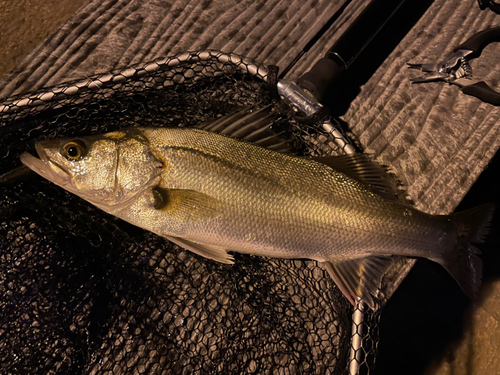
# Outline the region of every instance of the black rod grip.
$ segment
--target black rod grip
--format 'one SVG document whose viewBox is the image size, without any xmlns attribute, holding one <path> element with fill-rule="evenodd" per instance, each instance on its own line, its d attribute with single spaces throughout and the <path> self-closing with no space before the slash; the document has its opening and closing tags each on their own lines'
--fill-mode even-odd
<svg viewBox="0 0 500 375">
<path fill-rule="evenodd" d="M 395 13 L 403 4 L 406 0 L 372 0 L 369 4 L 344 33 L 332 46 L 326 54 L 326 57 L 335 58 L 330 55 L 339 56 L 344 62 L 347 69 L 391 18 Z"/>
<path fill-rule="evenodd" d="M 297 80 L 297 84 L 306 89 L 321 103 L 328 88 L 333 85 L 342 72 L 347 69 L 406 0 L 372 0 L 338 40 L 333 44 L 326 54 L 325 58 L 321 59 L 312 69 Z"/>
<path fill-rule="evenodd" d="M 303 75 L 297 80 L 297 84 L 311 93 L 318 101 L 322 101 L 327 91 L 340 76 L 344 70 L 343 66 L 329 58 L 322 58 L 314 65 L 312 69 Z"/>
</svg>

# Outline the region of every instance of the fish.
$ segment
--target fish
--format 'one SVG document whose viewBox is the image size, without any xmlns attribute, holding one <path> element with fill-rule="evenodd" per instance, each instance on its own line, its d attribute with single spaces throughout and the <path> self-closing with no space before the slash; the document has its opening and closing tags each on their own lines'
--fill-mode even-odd
<svg viewBox="0 0 500 375">
<path fill-rule="evenodd" d="M 208 259 L 227 264 L 234 263 L 233 252 L 274 258 L 315 260 L 324 268 L 348 300 L 355 305 L 361 300 L 374 310 L 379 308 L 381 280 L 396 256 L 428 259 L 442 265 L 471 299 L 476 296 L 481 284 L 482 263 L 478 255 L 481 251 L 472 243 L 482 243 L 487 234 L 494 208 L 490 203 L 469 210 L 449 215 L 431 215 L 416 209 L 396 197 L 393 188 L 383 175 L 386 171 L 363 154 L 317 158 L 302 157 L 262 147 L 255 143 L 226 134 L 197 128 L 133 127 L 107 133 L 82 137 L 52 139 L 35 142 L 38 158 L 26 152 L 19 156 L 22 163 L 44 178 L 114 216 L 167 239 L 183 248 Z M 226 130 L 234 121 L 218 121 Z"/>
</svg>

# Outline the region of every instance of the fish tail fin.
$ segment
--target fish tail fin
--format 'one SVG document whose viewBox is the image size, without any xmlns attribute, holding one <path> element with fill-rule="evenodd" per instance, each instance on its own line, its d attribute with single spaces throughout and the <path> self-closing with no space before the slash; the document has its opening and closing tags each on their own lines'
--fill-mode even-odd
<svg viewBox="0 0 500 375">
<path fill-rule="evenodd" d="M 477 296 L 481 284 L 482 272 L 482 262 L 478 255 L 482 252 L 471 243 L 482 243 L 488 232 L 491 219 L 495 208 L 493 204 L 485 204 L 475 208 L 461 212 L 453 214 L 449 217 L 454 221 L 458 236 L 455 247 L 445 258 L 443 265 L 458 283 L 467 296 L 473 299 Z"/>
</svg>

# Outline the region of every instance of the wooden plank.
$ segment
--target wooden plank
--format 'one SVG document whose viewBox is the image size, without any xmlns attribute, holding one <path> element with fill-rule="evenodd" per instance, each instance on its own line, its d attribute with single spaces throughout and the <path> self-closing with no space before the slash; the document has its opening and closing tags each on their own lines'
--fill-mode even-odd
<svg viewBox="0 0 500 375">
<path fill-rule="evenodd" d="M 300 59 L 286 75 L 285 79 L 295 81 L 303 74 L 309 70 L 319 59 L 324 57 L 326 53 L 330 48 L 342 35 L 352 23 L 363 11 L 370 2 L 365 1 L 354 1 L 349 4 L 339 17 L 307 52 Z"/>
<path fill-rule="evenodd" d="M 455 46 L 477 31 L 500 24 L 500 19 L 491 11 L 480 12 L 476 1 L 460 2 L 460 7 L 455 0 L 436 0 L 430 9 L 366 84 L 343 118 L 348 123 L 367 151 L 392 168 L 405 185 L 418 208 L 433 213 L 450 213 L 500 147 L 500 109 L 462 94 L 458 88 L 441 83 L 410 85 L 408 78 L 418 75 L 405 67 L 405 62 L 434 61 L 445 56 Z M 93 2 L 76 14 L 67 25 L 28 58 L 0 91 L 0 97 L 95 74 L 187 50 L 211 48 L 240 53 L 260 61 L 285 67 L 344 1 L 229 1 L 215 0 L 211 2 L 134 0 L 108 1 Z M 352 3 L 344 14 L 290 72 L 286 78 L 295 79 L 308 69 L 330 46 L 363 8 Z M 479 59 L 472 62 L 476 77 L 482 77 L 500 91 L 499 45 L 488 46 Z"/>
<path fill-rule="evenodd" d="M 143 62 L 189 50 L 215 49 L 238 53 L 264 63 L 286 67 L 339 8 L 343 5 L 345 0 L 283 0 L 255 1 L 215 0 L 211 1 L 171 0 L 107 0 L 92 2 L 82 9 L 55 35 L 34 51 L 14 73 L 0 92 L 0 97 L 33 90 L 71 80 L 126 67 L 132 64 Z"/>
<path fill-rule="evenodd" d="M 455 87 L 434 83 L 417 86 L 409 84 L 410 73 L 405 67 L 406 61 L 433 60 L 441 58 L 474 32 L 500 23 L 494 12 L 481 10 L 473 1 L 456 8 L 452 0 L 436 0 L 431 8 L 363 88 L 344 117 L 368 151 L 378 156 L 380 161 L 393 167 L 400 178 L 408 187 L 408 192 L 420 208 L 435 212 L 449 212 L 456 206 L 499 147 L 497 139 L 498 109 L 463 94 Z M 1 89 L 0 97 L 57 84 L 63 81 L 80 78 L 183 51 L 210 48 L 239 53 L 268 64 L 276 64 L 283 68 L 288 65 L 316 33 L 343 4 L 343 0 L 328 1 L 298 0 L 242 1 L 218 0 L 199 2 L 184 0 L 107 0 L 92 2 L 78 12 L 63 28 L 32 54 Z M 342 16 L 288 74 L 287 78 L 295 79 L 312 65 L 327 50 L 367 3 L 360 0 L 351 3 Z M 474 64 L 477 76 L 482 76 L 495 83 L 500 79 L 493 46 L 489 46 Z"/>
<path fill-rule="evenodd" d="M 439 83 L 411 85 L 408 78 L 417 76 L 418 72 L 408 71 L 405 62 L 437 61 L 474 33 L 488 27 L 500 25 L 500 18 L 491 11 L 480 12 L 476 1 L 460 2 L 460 7 L 455 0 L 436 0 L 429 10 L 366 84 L 343 117 L 369 153 L 392 168 L 405 185 L 418 208 L 433 213 L 447 213 L 453 210 L 500 147 L 500 109 L 463 94 L 457 87 Z M 239 1 L 217 0 L 204 2 L 149 0 L 93 1 L 75 15 L 66 26 L 33 53 L 16 72 L 9 83 L 0 90 L 0 97 L 95 74 L 187 50 L 211 48 L 239 53 L 269 64 L 276 64 L 284 69 L 341 5 L 343 1 Z M 367 3 L 360 0 L 348 7 L 343 15 L 287 75 L 287 79 L 296 79 L 324 54 Z M 500 91 L 499 46 L 494 44 L 485 49 L 480 59 L 472 61 L 476 77 L 483 78 Z"/>
<path fill-rule="evenodd" d="M 405 62 L 426 59 L 431 61 L 442 57 L 474 32 L 500 23 L 492 11 L 481 12 L 473 2 L 457 7 L 449 0 L 436 0 L 431 8 L 365 86 L 344 117 L 368 151 L 378 156 L 381 161 L 393 167 L 420 208 L 438 212 L 448 212 L 457 204 L 497 150 L 497 109 L 464 95 L 456 88 L 437 83 L 415 86 L 409 84 Z M 322 1 L 238 1 L 221 0 L 194 2 L 187 0 L 108 0 L 92 2 L 82 9 L 56 34 L 32 53 L 0 91 L 2 97 L 100 73 L 184 51 L 210 48 L 239 53 L 262 62 L 286 67 L 325 23 L 343 4 L 344 0 Z M 321 57 L 368 3 L 360 0 L 351 2 L 343 14 L 287 75 L 288 79 L 296 79 Z M 476 74 L 498 82 L 494 46 L 489 46 L 475 64 Z"/>
<path fill-rule="evenodd" d="M 455 208 L 500 147 L 500 108 L 463 94 L 458 87 L 439 82 L 411 85 L 409 78 L 421 75 L 418 71 L 408 70 L 406 62 L 438 61 L 451 52 L 453 48 L 475 33 L 487 28 L 500 25 L 500 19 L 491 11 L 481 12 L 476 2 L 463 2 L 459 8 L 454 0 L 437 0 L 365 85 L 350 107 L 344 118 L 369 153 L 374 154 L 381 162 L 392 167 L 397 175 L 408 188 L 408 192 L 420 209 L 433 213 L 449 213 Z M 497 60 L 500 55 L 499 45 L 495 43 L 487 47 L 479 59 L 471 61 L 475 77 L 484 79 L 500 91 L 500 67 Z"/>
</svg>

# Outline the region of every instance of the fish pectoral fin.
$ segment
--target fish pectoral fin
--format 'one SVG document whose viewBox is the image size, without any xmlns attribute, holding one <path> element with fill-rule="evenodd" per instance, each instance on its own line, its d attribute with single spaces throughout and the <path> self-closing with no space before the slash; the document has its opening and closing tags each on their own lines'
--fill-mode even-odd
<svg viewBox="0 0 500 375">
<path fill-rule="evenodd" d="M 381 284 L 382 278 L 393 261 L 391 256 L 373 256 L 364 258 L 337 262 L 328 261 L 320 263 L 328 272 L 339 288 L 349 301 L 355 306 L 358 299 L 360 298 L 373 310 L 378 310 L 373 297 L 378 297 L 379 291 Z"/>
<path fill-rule="evenodd" d="M 193 190 L 181 189 L 170 189 L 158 187 L 154 187 L 152 190 L 154 202 L 154 208 L 164 212 L 169 215 L 185 222 L 190 222 L 214 218 L 222 212 L 220 202 L 216 199 L 205 194 Z"/>
<path fill-rule="evenodd" d="M 167 236 L 166 238 L 172 242 L 185 249 L 195 253 L 206 258 L 214 260 L 222 263 L 229 264 L 234 264 L 234 260 L 233 256 L 229 254 L 226 250 L 220 247 L 208 245 L 204 245 L 187 240 L 177 237 L 173 237 Z"/>
</svg>

